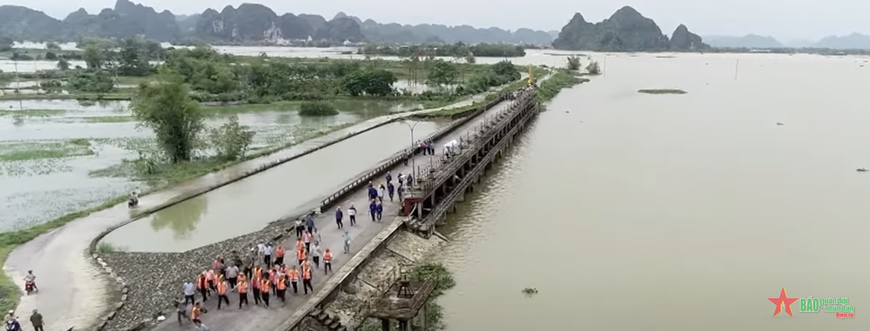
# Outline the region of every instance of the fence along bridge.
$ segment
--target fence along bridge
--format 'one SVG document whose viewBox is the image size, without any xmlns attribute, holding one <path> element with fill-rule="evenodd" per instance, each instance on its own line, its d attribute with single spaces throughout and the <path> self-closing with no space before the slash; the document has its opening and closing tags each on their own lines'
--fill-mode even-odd
<svg viewBox="0 0 870 331">
<path fill-rule="evenodd" d="M 495 115 L 470 132 L 454 145 L 440 165 L 423 168 L 418 175 L 417 186 L 409 192 L 405 199 L 403 211 L 409 217 L 406 222 L 406 228 L 428 239 L 434 232 L 436 223 L 445 217 L 448 211 L 455 211 L 456 202 L 467 192 L 472 192 L 475 184 L 479 183 L 482 177 L 497 159 L 501 158 L 504 151 L 524 129 L 528 123 L 539 111 L 535 99 L 536 91 L 530 80 L 530 85 L 518 91 L 512 105 L 507 109 Z"/>
</svg>

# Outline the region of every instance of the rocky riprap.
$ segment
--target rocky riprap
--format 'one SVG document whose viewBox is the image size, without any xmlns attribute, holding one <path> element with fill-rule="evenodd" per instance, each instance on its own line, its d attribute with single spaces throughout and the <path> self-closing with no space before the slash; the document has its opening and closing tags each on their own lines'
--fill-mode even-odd
<svg viewBox="0 0 870 331">
<path fill-rule="evenodd" d="M 128 288 L 126 302 L 102 330 L 115 331 L 126 331 L 137 327 L 145 323 L 153 322 L 157 316 L 165 314 L 168 319 L 174 318 L 170 310 L 175 299 L 179 298 L 183 282 L 187 280 L 193 281 L 197 274 L 210 267 L 217 255 L 229 260 L 233 250 L 245 254 L 257 244 L 273 240 L 280 235 L 287 235 L 288 224 L 282 222 L 273 224 L 259 231 L 181 253 L 160 253 L 120 252 L 104 253 L 99 256 L 111 267 L 115 274 L 123 279 Z"/>
</svg>

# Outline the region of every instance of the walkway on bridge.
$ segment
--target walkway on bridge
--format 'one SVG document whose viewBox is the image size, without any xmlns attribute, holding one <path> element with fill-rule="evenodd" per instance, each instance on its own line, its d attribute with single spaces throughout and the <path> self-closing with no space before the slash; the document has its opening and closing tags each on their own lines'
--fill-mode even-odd
<svg viewBox="0 0 870 331">
<path fill-rule="evenodd" d="M 373 222 L 368 211 L 368 200 L 366 188 L 362 188 L 356 192 L 349 194 L 338 204 L 345 212 L 344 230 L 337 229 L 334 216 L 334 208 L 325 211 L 317 217 L 316 223 L 322 237 L 321 247 L 324 251 L 328 248 L 334 253 L 333 272 L 328 276 L 324 276 L 322 266 L 313 272 L 312 282 L 315 291 L 320 290 L 326 282 L 360 250 L 389 224 L 399 212 L 400 206 L 398 198 L 394 203 L 385 198 L 384 209 L 384 219 L 380 222 Z M 313 294 L 302 295 L 301 289 L 298 295 L 288 295 L 288 304 L 282 308 L 273 295 L 271 303 L 272 307 L 268 309 L 252 306 L 250 308 L 238 309 L 237 297 L 230 296 L 232 305 L 230 309 L 216 310 L 216 300 L 210 300 L 205 306 L 210 312 L 203 317 L 203 323 L 214 329 L 229 330 L 275 330 L 290 318 L 293 312 L 306 303 Z M 492 114 L 507 109 L 510 103 L 504 101 L 483 114 L 454 130 L 435 142 L 436 153 L 432 158 L 437 162 L 442 154 L 444 144 L 467 134 L 468 131 L 478 126 Z M 163 331 L 190 330 L 190 325 L 180 326 L 172 320 L 158 325 L 154 330 Z M 281 243 L 289 252 L 285 260 L 289 266 L 295 263 L 294 258 L 295 236 L 290 236 L 291 238 Z M 352 236 L 351 254 L 342 254 L 342 237 L 345 229 Z M 346 211 L 351 204 L 356 206 L 358 213 L 356 226 L 350 226 Z M 406 174 L 411 172 L 412 161 L 405 165 L 400 165 L 390 170 L 394 177 L 400 173 Z M 430 164 L 430 155 L 417 155 L 414 162 L 419 166 Z M 252 213 L 257 210 L 257 206 L 249 206 Z M 376 184 L 385 180 L 372 181 Z"/>
</svg>

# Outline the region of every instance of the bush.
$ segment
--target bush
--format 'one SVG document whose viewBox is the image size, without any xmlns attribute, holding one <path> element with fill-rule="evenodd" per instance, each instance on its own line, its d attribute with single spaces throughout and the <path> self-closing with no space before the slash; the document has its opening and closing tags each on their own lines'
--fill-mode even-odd
<svg viewBox="0 0 870 331">
<path fill-rule="evenodd" d="M 254 133 L 245 126 L 240 125 L 237 116 L 233 115 L 227 123 L 218 128 L 212 129 L 209 136 L 212 146 L 217 154 L 217 157 L 226 160 L 236 160 L 243 157 L 252 141 Z"/>
<path fill-rule="evenodd" d="M 299 115 L 304 116 L 333 116 L 339 114 L 333 105 L 327 102 L 305 102 L 300 105 Z"/>
<path fill-rule="evenodd" d="M 567 68 L 570 70 L 579 70 L 581 66 L 580 57 L 573 55 L 569 55 L 566 60 L 567 62 Z"/>
<path fill-rule="evenodd" d="M 587 64 L 586 71 L 591 75 L 599 75 L 601 72 L 599 65 L 597 61 L 592 61 L 588 66 Z"/>
</svg>

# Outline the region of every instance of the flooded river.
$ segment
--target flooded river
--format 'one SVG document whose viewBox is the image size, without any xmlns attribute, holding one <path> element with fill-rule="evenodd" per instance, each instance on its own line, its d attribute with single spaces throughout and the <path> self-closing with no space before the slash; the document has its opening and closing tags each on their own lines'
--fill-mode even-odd
<svg viewBox="0 0 870 331">
<path fill-rule="evenodd" d="M 870 306 L 870 287 L 862 280 L 870 270 L 861 260 L 870 249 L 865 236 L 870 228 L 870 177 L 854 169 L 870 165 L 870 114 L 867 110 L 870 73 L 856 64 L 861 59 L 800 56 L 741 56 L 737 80 L 734 76 L 737 55 L 702 56 L 685 54 L 669 60 L 649 56 L 608 58 L 606 75 L 559 95 L 473 198 L 466 201 L 442 231 L 453 241 L 440 256 L 455 273 L 457 286 L 441 298 L 448 330 L 530 330 L 542 327 L 559 330 L 729 330 L 865 330 L 867 325 L 861 309 Z M 848 298 L 848 304 L 856 308 L 856 319 L 838 320 L 834 313 L 801 313 L 799 301 L 793 304 L 794 318 L 784 312 L 772 318 L 776 306 L 767 299 L 778 297 L 784 286 L 789 298 Z M 686 95 L 646 95 L 635 92 L 643 88 L 676 88 L 688 91 Z M 538 294 L 528 298 L 520 292 L 525 287 L 537 288 Z"/>
</svg>

